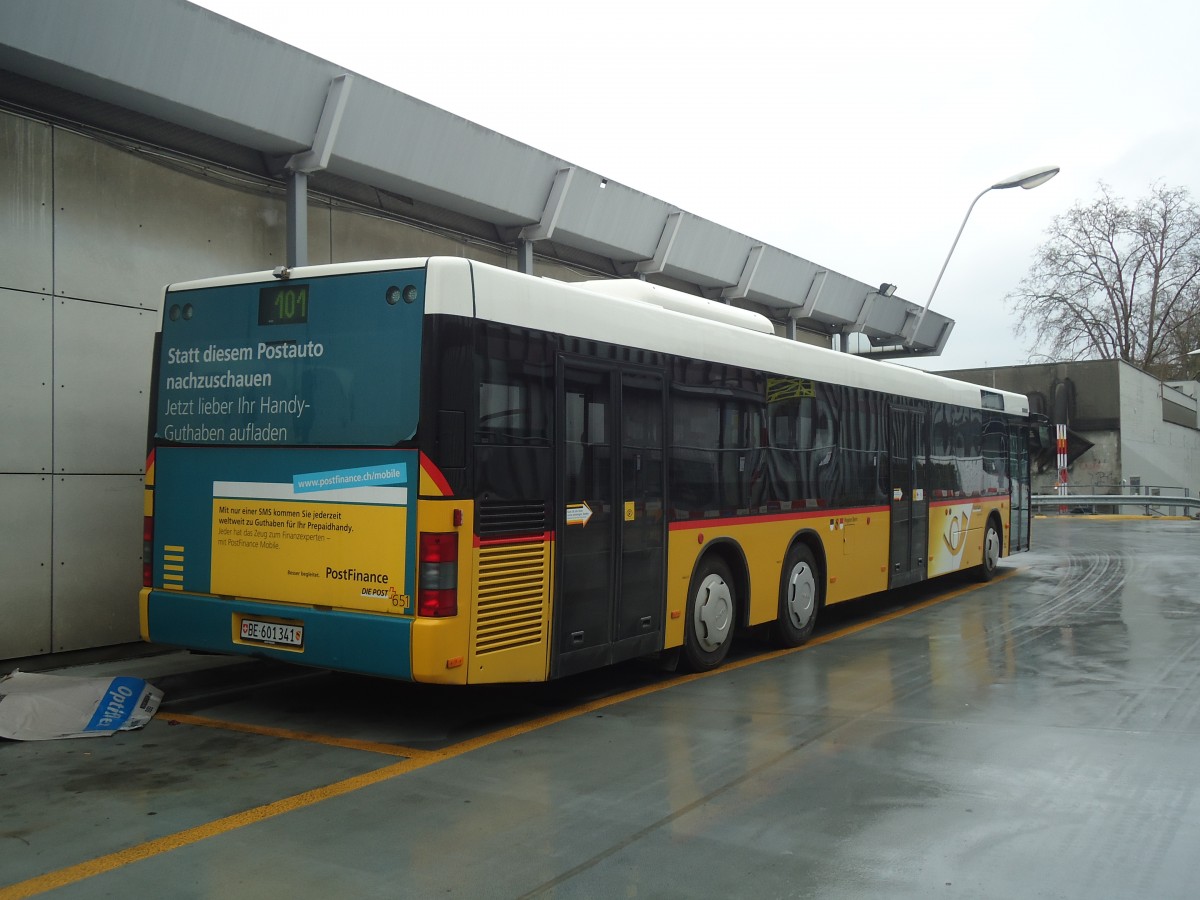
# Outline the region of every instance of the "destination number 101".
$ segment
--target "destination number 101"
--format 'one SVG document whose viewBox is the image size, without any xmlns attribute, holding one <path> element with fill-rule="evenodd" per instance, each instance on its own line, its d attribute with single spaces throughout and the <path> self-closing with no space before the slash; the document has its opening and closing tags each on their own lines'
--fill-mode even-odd
<svg viewBox="0 0 1200 900">
<path fill-rule="evenodd" d="M 309 285 L 292 285 L 264 288 L 260 291 L 258 325 L 295 324 L 306 323 L 309 303 Z"/>
</svg>

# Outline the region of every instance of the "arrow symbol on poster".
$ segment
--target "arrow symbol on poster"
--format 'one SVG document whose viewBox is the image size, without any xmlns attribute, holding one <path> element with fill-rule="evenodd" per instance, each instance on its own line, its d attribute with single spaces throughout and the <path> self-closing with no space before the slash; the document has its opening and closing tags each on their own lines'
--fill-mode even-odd
<svg viewBox="0 0 1200 900">
<path fill-rule="evenodd" d="M 565 521 L 568 526 L 576 525 L 585 526 L 593 515 L 591 508 L 586 502 L 572 504 L 568 504 L 566 510 Z"/>
</svg>

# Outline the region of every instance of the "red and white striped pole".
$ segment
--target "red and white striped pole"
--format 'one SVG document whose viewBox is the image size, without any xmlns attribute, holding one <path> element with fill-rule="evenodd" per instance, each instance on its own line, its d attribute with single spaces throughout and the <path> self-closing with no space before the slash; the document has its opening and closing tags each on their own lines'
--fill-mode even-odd
<svg viewBox="0 0 1200 900">
<path fill-rule="evenodd" d="M 1057 486 L 1057 493 L 1062 497 L 1066 497 L 1068 493 L 1067 448 L 1067 426 L 1060 424 L 1056 426 L 1057 436 L 1057 457 L 1059 472 L 1059 478 Z M 1065 504 L 1060 506 L 1060 512 L 1065 513 L 1067 509 Z"/>
</svg>

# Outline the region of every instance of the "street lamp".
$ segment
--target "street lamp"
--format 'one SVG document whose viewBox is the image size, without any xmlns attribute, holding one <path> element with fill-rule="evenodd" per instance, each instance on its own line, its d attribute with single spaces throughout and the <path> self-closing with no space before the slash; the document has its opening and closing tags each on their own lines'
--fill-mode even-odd
<svg viewBox="0 0 1200 900">
<path fill-rule="evenodd" d="M 985 194 L 993 190 L 1000 190 L 1019 187 L 1028 191 L 1045 183 L 1059 173 L 1060 168 L 1055 166 L 1042 166 L 1023 171 L 1000 181 L 984 189 L 973 199 L 962 222 L 924 307 L 913 322 L 912 329 L 905 339 L 905 347 L 911 347 L 917 335 L 934 296 L 975 204 Z"/>
</svg>

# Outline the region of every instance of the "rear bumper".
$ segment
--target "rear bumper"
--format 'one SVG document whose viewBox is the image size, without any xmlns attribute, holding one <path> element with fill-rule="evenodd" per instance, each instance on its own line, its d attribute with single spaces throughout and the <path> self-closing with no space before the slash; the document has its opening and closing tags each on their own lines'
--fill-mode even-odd
<svg viewBox="0 0 1200 900">
<path fill-rule="evenodd" d="M 157 643 L 191 649 L 272 659 L 302 665 L 340 670 L 412 681 L 411 620 L 406 618 L 225 599 L 183 592 L 150 589 L 141 591 L 141 615 L 143 638 Z M 282 620 L 304 626 L 303 648 L 252 645 L 235 641 L 235 623 L 241 616 L 272 621 Z"/>
</svg>

